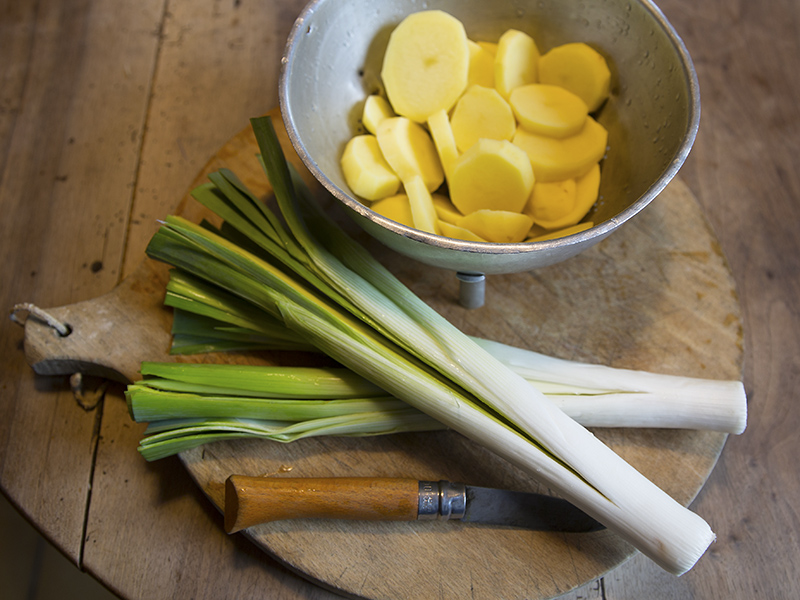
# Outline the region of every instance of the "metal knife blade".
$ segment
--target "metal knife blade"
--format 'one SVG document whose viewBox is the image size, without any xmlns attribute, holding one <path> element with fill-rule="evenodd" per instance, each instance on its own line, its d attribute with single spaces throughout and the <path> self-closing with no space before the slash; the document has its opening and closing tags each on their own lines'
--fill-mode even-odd
<svg viewBox="0 0 800 600">
<path fill-rule="evenodd" d="M 586 532 L 602 529 L 602 525 L 565 500 L 540 494 L 478 487 L 444 481 L 422 481 L 399 478 L 314 478 L 252 477 L 233 475 L 226 481 L 225 504 L 225 529 L 229 534 L 268 521 L 307 518 L 374 520 L 455 520 L 549 531 Z"/>
<path fill-rule="evenodd" d="M 604 529 L 603 525 L 564 499 L 553 497 L 548 495 L 470 486 L 466 486 L 466 509 L 461 521 L 523 528 L 544 531 L 587 532 Z"/>
</svg>

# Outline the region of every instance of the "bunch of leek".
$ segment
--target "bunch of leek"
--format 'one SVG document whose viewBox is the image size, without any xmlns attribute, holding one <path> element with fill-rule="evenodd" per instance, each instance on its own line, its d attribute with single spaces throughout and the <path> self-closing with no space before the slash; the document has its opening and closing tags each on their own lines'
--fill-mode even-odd
<svg viewBox="0 0 800 600">
<path fill-rule="evenodd" d="M 148 246 L 149 255 L 227 289 L 277 319 L 334 360 L 393 395 L 521 467 L 617 533 L 672 574 L 681 574 L 692 567 L 715 538 L 708 524 L 650 482 L 522 378 L 432 310 L 326 218 L 295 184 L 269 119 L 252 120 L 261 157 L 287 227 L 230 173 L 223 170 L 210 176 L 211 182 L 193 194 L 237 232 L 233 235 L 194 224 L 178 217 L 169 217 Z"/>
<path fill-rule="evenodd" d="M 746 397 L 741 382 L 712 380 L 651 373 L 569 361 L 479 338 L 473 340 L 543 393 L 570 417 L 587 427 L 646 427 L 696 429 L 738 434 L 745 429 L 747 412 Z M 312 350 L 301 338 L 278 322 L 269 319 L 257 320 L 257 315 L 248 314 L 246 305 L 226 291 L 207 284 L 175 268 L 170 275 L 165 304 L 174 307 L 172 354 L 183 354 L 232 350 Z"/>
<path fill-rule="evenodd" d="M 435 431 L 445 428 L 442 424 L 407 404 L 392 397 L 347 369 L 214 364 L 142 363 L 142 380 L 127 387 L 126 395 L 129 411 L 134 421 L 149 423 L 138 451 L 150 462 L 211 442 L 236 438 L 260 438 L 283 443 L 314 436 L 355 436 L 382 435 L 413 431 Z M 686 401 L 680 396 L 657 403 L 645 392 L 604 392 L 593 389 L 535 380 L 531 382 L 567 414 L 582 424 L 602 423 L 607 426 L 647 426 L 643 421 L 661 424 L 666 416 L 668 426 L 701 427 L 701 420 L 709 414 L 690 406 L 688 411 L 676 411 L 676 403 Z M 718 411 L 714 426 L 721 427 L 730 411 Z M 623 372 L 617 374 L 622 379 L 650 374 Z M 201 347 L 217 347 L 213 338 Z M 527 352 L 512 348 L 514 353 L 524 358 Z M 537 362 L 550 360 L 531 352 Z M 567 363 L 571 369 L 580 368 L 577 363 Z M 227 349 L 227 338 L 223 338 L 221 348 Z M 185 320 L 179 310 L 176 315 L 178 321 Z M 694 385 L 712 384 L 699 379 Z M 663 377 L 656 376 L 658 383 L 664 385 Z"/>
</svg>

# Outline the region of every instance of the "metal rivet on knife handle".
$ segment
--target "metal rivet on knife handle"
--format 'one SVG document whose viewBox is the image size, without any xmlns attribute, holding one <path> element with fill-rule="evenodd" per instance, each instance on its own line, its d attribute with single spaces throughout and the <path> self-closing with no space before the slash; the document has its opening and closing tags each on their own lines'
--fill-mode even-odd
<svg viewBox="0 0 800 600">
<path fill-rule="evenodd" d="M 460 519 L 464 516 L 466 508 L 466 485 L 445 481 L 419 481 L 419 487 L 418 520 L 441 520 Z"/>
</svg>

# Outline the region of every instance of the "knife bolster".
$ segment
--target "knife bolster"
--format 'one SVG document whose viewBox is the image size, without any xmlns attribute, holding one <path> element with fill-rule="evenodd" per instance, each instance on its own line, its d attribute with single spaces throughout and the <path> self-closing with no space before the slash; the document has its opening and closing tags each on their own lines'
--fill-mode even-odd
<svg viewBox="0 0 800 600">
<path fill-rule="evenodd" d="M 437 482 L 431 481 L 419 481 L 419 493 L 418 520 L 446 520 L 463 518 L 466 510 L 466 488 L 464 484 L 442 481 Z"/>
</svg>

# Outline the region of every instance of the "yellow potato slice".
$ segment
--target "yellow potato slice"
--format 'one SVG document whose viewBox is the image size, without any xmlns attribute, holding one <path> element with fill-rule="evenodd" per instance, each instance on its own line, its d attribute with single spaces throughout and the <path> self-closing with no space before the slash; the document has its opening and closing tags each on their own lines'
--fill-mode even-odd
<svg viewBox="0 0 800 600">
<path fill-rule="evenodd" d="M 396 194 L 373 203 L 369 208 L 385 217 L 409 227 L 414 227 L 409 200 L 406 194 Z"/>
<path fill-rule="evenodd" d="M 450 198 L 455 207 L 464 215 L 483 209 L 501 210 L 519 212 L 524 208 L 532 190 L 534 182 L 534 175 L 530 161 L 524 151 L 508 141 L 481 139 L 460 157 L 453 170 L 452 179 L 449 183 Z"/>
<path fill-rule="evenodd" d="M 445 174 L 445 178 L 449 180 L 455 163 L 458 159 L 459 155 L 448 114 L 445 110 L 439 110 L 428 118 L 428 129 L 432 138 Z"/>
<path fill-rule="evenodd" d="M 530 241 L 530 242 L 550 240 L 575 234 L 589 229 L 594 226 L 593 222 L 589 221 L 588 222 L 580 223 L 572 226 L 542 234 L 530 237 L 525 241 Z"/>
<path fill-rule="evenodd" d="M 449 198 L 440 194 L 432 194 L 433 203 L 438 219 L 451 224 L 455 224 L 458 219 L 463 216 L 452 203 Z"/>
<path fill-rule="evenodd" d="M 487 241 L 469 230 L 451 223 L 441 220 L 439 222 L 441 234 L 446 237 L 468 241 L 486 242 Z"/>
<path fill-rule="evenodd" d="M 400 180 L 383 156 L 376 137 L 370 134 L 365 134 L 354 137 L 347 143 L 341 159 L 341 164 L 345 180 L 353 193 L 366 200 L 377 200 L 394 194 L 399 190 Z"/>
<path fill-rule="evenodd" d="M 450 121 L 453 134 L 458 150 L 463 153 L 475 144 L 480 139 L 505 140 L 511 140 L 516 130 L 516 121 L 510 105 L 495 89 L 474 85 L 467 89 L 463 96 L 459 99 L 453 111 Z"/>
<path fill-rule="evenodd" d="M 577 180 L 576 201 L 574 209 L 576 218 L 575 223 L 584 218 L 598 200 L 601 177 L 601 170 L 599 164 L 595 164 L 586 174 Z"/>
<path fill-rule="evenodd" d="M 468 44 L 470 52 L 470 59 L 467 86 L 475 85 L 479 85 L 490 88 L 494 88 L 494 66 L 495 54 L 478 43 L 469 39 Z"/>
<path fill-rule="evenodd" d="M 495 42 L 478 41 L 477 44 L 482 48 L 490 53 L 495 57 L 497 53 L 498 44 Z"/>
<path fill-rule="evenodd" d="M 427 188 L 422 178 L 418 176 L 404 183 L 405 191 L 408 198 L 414 227 L 422 231 L 439 235 L 440 231 L 438 223 L 438 219 L 431 194 Z"/>
<path fill-rule="evenodd" d="M 557 207 L 557 190 L 549 199 L 546 192 L 541 191 L 537 199 L 537 187 L 542 184 L 536 183 L 530 200 L 524 212 L 533 218 L 535 224 L 549 230 L 560 229 L 578 224 L 587 214 L 598 198 L 600 179 L 600 166 L 596 163 L 586 174 L 576 180 L 569 180 L 561 183 L 572 191 L 571 198 L 567 197 L 563 206 Z M 552 200 L 553 205 L 546 205 L 547 200 Z M 543 184 L 557 187 L 561 184 Z"/>
<path fill-rule="evenodd" d="M 501 36 L 498 42 L 495 60 L 495 87 L 504 98 L 508 98 L 512 90 L 518 86 L 538 82 L 538 65 L 540 53 L 536 44 L 532 37 L 521 31 L 510 29 Z"/>
<path fill-rule="evenodd" d="M 462 24 L 459 20 L 440 10 L 428 10 L 410 14 L 392 31 L 385 53 L 381 73 L 386 93 L 395 113 L 423 124 L 430 115 L 440 110 L 450 110 L 467 86 L 470 57 L 466 33 Z"/>
<path fill-rule="evenodd" d="M 590 113 L 596 111 L 609 95 L 611 75 L 607 62 L 601 54 L 585 43 L 578 42 L 565 44 L 551 49 L 539 59 L 539 82 L 560 86 L 565 88 L 579 96 L 585 102 Z"/>
<path fill-rule="evenodd" d="M 572 213 L 576 203 L 576 196 L 577 184 L 574 178 L 556 182 L 536 182 L 529 200 L 523 212 L 532 218 L 535 224 L 551 230 L 558 225 L 551 225 L 568 216 Z"/>
<path fill-rule="evenodd" d="M 484 210 L 474 212 L 459 219 L 456 225 L 469 230 L 487 241 L 497 243 L 515 243 L 524 241 L 534 221 L 527 215 L 517 212 L 498 210 Z"/>
<path fill-rule="evenodd" d="M 563 87 L 540 83 L 521 86 L 514 89 L 511 93 L 509 101 L 514 114 L 521 126 L 532 132 L 558 138 L 564 138 L 577 134 L 582 128 L 588 114 L 588 109 L 584 101 L 579 97 Z"/>
<path fill-rule="evenodd" d="M 576 135 L 560 139 L 533 133 L 523 128 L 518 128 L 512 142 L 527 153 L 530 159 L 537 182 L 552 182 L 579 177 L 585 174 L 593 165 L 601 160 L 605 154 L 608 140 L 607 130 L 589 115 L 581 131 Z"/>
<path fill-rule="evenodd" d="M 429 191 L 433 191 L 440 187 L 444 180 L 444 175 L 440 159 L 433 142 L 427 131 L 419 124 L 404 117 L 394 117 L 383 121 L 379 126 L 376 136 L 378 144 L 387 163 L 394 171 L 404 185 L 415 177 L 421 177 Z"/>
<path fill-rule="evenodd" d="M 371 95 L 366 98 L 362 114 L 362 124 L 369 133 L 376 134 L 379 124 L 385 120 L 396 116 L 389 103 L 383 96 Z"/>
</svg>

